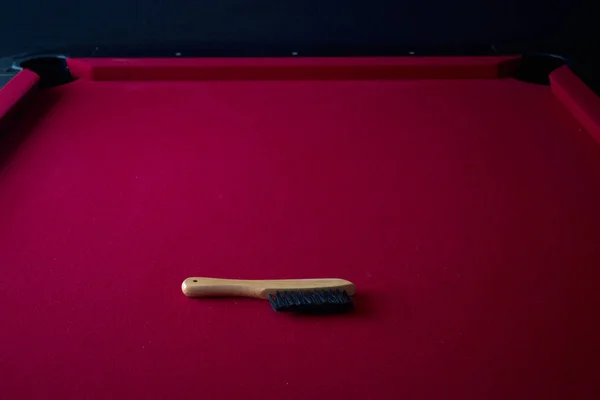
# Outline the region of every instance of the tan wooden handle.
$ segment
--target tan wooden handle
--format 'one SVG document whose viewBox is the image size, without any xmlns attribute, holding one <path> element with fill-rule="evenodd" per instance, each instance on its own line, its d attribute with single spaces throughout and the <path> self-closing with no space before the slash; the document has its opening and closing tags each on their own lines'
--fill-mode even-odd
<svg viewBox="0 0 600 400">
<path fill-rule="evenodd" d="M 346 291 L 351 296 L 355 294 L 355 285 L 346 280 L 334 278 L 326 279 L 300 279 L 278 280 L 239 280 L 197 277 L 189 277 L 182 284 L 182 290 L 185 295 L 189 297 L 209 297 L 240 296 L 267 299 L 269 295 L 279 291 L 322 289 L 337 289 Z"/>
</svg>

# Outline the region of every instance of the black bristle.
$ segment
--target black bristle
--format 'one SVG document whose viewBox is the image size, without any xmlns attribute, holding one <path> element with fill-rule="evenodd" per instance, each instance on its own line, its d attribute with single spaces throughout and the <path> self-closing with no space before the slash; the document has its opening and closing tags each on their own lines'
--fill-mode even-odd
<svg viewBox="0 0 600 400">
<path fill-rule="evenodd" d="M 332 313 L 348 311 L 353 307 L 352 299 L 345 291 L 337 289 L 333 290 L 320 290 L 277 291 L 274 296 L 273 294 L 269 295 L 269 300 L 274 311 L 308 313 Z"/>
</svg>

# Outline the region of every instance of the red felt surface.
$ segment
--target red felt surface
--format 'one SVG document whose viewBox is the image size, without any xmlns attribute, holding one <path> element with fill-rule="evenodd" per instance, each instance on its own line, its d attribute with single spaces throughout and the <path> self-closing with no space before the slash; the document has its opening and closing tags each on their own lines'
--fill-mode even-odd
<svg viewBox="0 0 600 400">
<path fill-rule="evenodd" d="M 465 399 L 598 398 L 600 276 L 600 147 L 548 88 L 507 79 L 439 80 L 320 80 L 153 82 L 80 81 L 42 91 L 0 142 L 13 138 L 10 156 L 0 160 L 0 255 L 3 285 L 0 294 L 0 398 L 270 398 L 448 398 Z M 327 317 L 300 317 L 272 312 L 267 302 L 248 299 L 191 300 L 181 295 L 180 281 L 191 275 L 238 278 L 342 277 L 357 284 L 356 313 Z"/>
</svg>

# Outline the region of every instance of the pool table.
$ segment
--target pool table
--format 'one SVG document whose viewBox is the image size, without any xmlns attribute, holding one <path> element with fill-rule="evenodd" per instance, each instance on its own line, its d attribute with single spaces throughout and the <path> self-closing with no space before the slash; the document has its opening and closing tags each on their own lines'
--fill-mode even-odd
<svg viewBox="0 0 600 400">
<path fill-rule="evenodd" d="M 599 399 L 600 387 L 600 99 L 566 64 L 552 70 L 543 85 L 520 79 L 521 56 L 468 57 L 260 58 L 69 58 L 62 61 L 71 79 L 58 85 L 49 75 L 24 67 L 0 92 L 0 327 L 0 397 L 6 399 L 45 398 L 280 399 Z M 357 285 L 354 312 L 311 316 L 273 312 L 267 301 L 240 298 L 190 299 L 181 294 L 181 281 L 190 276 L 251 279 L 343 277 Z"/>
</svg>

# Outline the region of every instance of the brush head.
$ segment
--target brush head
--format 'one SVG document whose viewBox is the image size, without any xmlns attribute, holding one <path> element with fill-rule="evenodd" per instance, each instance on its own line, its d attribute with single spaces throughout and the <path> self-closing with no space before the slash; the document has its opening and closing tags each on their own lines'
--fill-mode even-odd
<svg viewBox="0 0 600 400">
<path fill-rule="evenodd" d="M 349 311 L 353 306 L 352 299 L 346 291 L 338 289 L 316 289 L 312 290 L 278 291 L 274 294 L 270 294 L 268 297 L 272 307 L 275 311 L 307 313 L 335 313 Z"/>
</svg>

